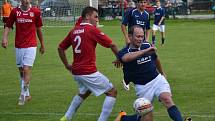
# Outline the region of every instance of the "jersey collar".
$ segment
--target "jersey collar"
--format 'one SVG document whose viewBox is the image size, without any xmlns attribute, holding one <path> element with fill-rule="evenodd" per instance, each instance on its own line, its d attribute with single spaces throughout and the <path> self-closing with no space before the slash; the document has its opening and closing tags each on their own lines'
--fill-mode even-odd
<svg viewBox="0 0 215 121">
<path fill-rule="evenodd" d="M 140 51 L 141 49 L 141 47 L 138 48 L 132 47 L 131 48 L 129 44 L 128 47 L 128 52 L 130 52 L 130 50 L 135 50 L 133 49 Z"/>
<path fill-rule="evenodd" d="M 94 26 L 92 24 L 88 23 L 80 23 L 80 25 L 87 25 Z"/>
<path fill-rule="evenodd" d="M 32 5 L 30 3 L 28 10 L 24 11 L 26 10 L 21 9 L 21 5 L 19 5 L 18 9 L 19 7 L 21 11 L 26 12 L 27 12 L 31 9 Z"/>
</svg>

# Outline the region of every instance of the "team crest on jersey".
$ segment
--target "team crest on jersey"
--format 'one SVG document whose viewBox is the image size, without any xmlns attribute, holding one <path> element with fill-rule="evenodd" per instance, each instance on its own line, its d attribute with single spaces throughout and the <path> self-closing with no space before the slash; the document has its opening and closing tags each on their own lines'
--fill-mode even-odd
<svg viewBox="0 0 215 121">
<path fill-rule="evenodd" d="M 30 17 L 34 17 L 34 13 L 32 12 L 30 12 Z"/>
</svg>

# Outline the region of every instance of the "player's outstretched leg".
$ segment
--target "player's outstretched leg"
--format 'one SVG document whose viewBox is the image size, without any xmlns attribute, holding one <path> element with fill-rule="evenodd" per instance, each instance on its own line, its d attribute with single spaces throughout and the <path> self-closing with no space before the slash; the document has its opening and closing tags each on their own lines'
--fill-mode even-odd
<svg viewBox="0 0 215 121">
<path fill-rule="evenodd" d="M 71 120 L 76 111 L 83 101 L 83 100 L 79 95 L 75 95 L 77 96 L 74 96 L 72 101 L 64 117 L 61 118 L 61 121 L 64 121 Z"/>
<path fill-rule="evenodd" d="M 167 109 L 167 111 L 169 115 L 170 118 L 174 121 L 183 121 L 182 115 L 181 114 L 179 110 L 174 103 L 171 97 L 171 94 L 168 92 L 164 92 L 160 94 L 159 98 L 163 104 L 164 104 Z"/>
<path fill-rule="evenodd" d="M 107 95 L 104 101 L 102 111 L 99 118 L 98 117 L 98 121 L 107 121 L 111 113 L 116 101 L 117 92 L 115 88 L 112 88 L 111 90 L 106 93 L 105 94 Z"/>
<path fill-rule="evenodd" d="M 64 116 L 59 120 L 61 121 L 70 121 L 78 109 L 82 103 L 91 93 L 89 90 L 84 94 L 81 94 L 74 96 L 72 101 L 67 111 Z"/>
<path fill-rule="evenodd" d="M 171 106 L 171 107 L 167 109 L 169 115 L 172 120 L 177 121 L 183 121 L 183 119 L 180 112 L 176 106 L 175 105 Z"/>
</svg>

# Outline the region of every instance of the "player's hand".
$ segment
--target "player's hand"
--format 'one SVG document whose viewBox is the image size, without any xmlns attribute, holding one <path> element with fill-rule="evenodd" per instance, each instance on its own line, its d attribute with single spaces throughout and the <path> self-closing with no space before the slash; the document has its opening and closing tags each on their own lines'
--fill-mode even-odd
<svg viewBox="0 0 215 121">
<path fill-rule="evenodd" d="M 150 54 L 151 54 L 155 53 L 157 49 L 155 48 L 157 47 L 153 46 L 151 47 L 150 47 L 146 49 L 144 49 L 145 53 Z"/>
<path fill-rule="evenodd" d="M 41 46 L 39 50 L 41 54 L 44 54 L 45 50 L 44 46 Z"/>
<path fill-rule="evenodd" d="M 114 61 L 113 60 L 112 65 L 113 63 L 116 68 L 121 68 L 123 64 L 122 64 L 118 59 Z"/>
<path fill-rule="evenodd" d="M 2 41 L 2 47 L 6 49 L 8 44 L 8 40 L 3 38 Z"/>
<path fill-rule="evenodd" d="M 72 65 L 68 64 L 69 65 L 65 65 L 65 67 L 67 70 L 71 72 L 72 68 Z"/>
</svg>

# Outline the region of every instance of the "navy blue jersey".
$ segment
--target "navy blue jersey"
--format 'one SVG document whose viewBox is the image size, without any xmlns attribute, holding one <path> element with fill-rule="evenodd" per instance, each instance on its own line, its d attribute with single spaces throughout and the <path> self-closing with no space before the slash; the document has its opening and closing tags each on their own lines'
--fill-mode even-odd
<svg viewBox="0 0 215 121">
<path fill-rule="evenodd" d="M 129 11 L 128 10 L 125 14 L 124 20 L 123 18 L 122 24 L 126 26 L 128 25 L 128 30 L 131 26 L 136 25 L 141 25 L 139 26 L 143 27 L 144 30 L 146 30 L 150 29 L 150 17 L 147 11 L 144 10 L 144 12 L 140 12 L 139 10 L 135 8 L 136 9 L 133 9 Z"/>
<path fill-rule="evenodd" d="M 155 63 L 155 59 L 156 61 L 157 57 L 156 53 L 150 54 L 145 54 L 142 56 L 132 61 L 128 62 L 123 62 L 122 59 L 123 56 L 128 53 L 137 51 L 142 50 L 143 50 L 150 47 L 151 45 L 147 42 L 143 42 L 145 43 L 142 43 L 141 47 L 137 49 L 137 48 L 134 49 L 127 46 L 121 50 L 119 51 L 118 56 L 120 60 L 123 64 L 123 67 L 124 79 L 127 84 L 130 82 L 132 82 L 135 84 L 139 84 L 143 85 L 149 82 L 158 76 L 159 73 L 158 72 Z"/>
<path fill-rule="evenodd" d="M 165 9 L 164 9 L 160 7 L 158 8 L 156 8 L 154 12 L 154 24 L 157 25 L 158 25 L 158 24 L 163 16 L 164 18 L 165 16 Z M 161 25 L 162 25 L 166 24 L 164 22 L 164 19 L 161 23 Z"/>
</svg>

